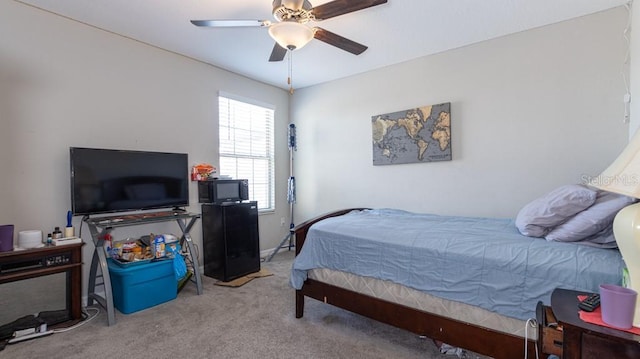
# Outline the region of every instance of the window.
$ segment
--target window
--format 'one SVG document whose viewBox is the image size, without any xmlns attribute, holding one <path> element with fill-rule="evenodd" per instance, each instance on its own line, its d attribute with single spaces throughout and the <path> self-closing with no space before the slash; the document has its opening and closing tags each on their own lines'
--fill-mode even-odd
<svg viewBox="0 0 640 359">
<path fill-rule="evenodd" d="M 224 95 L 219 95 L 219 134 L 220 174 L 239 179 L 249 179 L 249 198 L 258 202 L 258 210 L 275 210 L 274 164 L 274 138 L 273 134 L 274 120 L 274 109 L 244 100 L 240 100 Z"/>
</svg>

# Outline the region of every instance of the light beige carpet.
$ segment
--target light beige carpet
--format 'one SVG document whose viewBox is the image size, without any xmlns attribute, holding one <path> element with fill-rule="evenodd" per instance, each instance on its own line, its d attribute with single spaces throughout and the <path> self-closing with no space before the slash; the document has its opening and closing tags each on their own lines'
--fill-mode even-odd
<svg viewBox="0 0 640 359">
<path fill-rule="evenodd" d="M 306 300 L 304 318 L 295 319 L 294 292 L 288 282 L 294 252 L 284 251 L 277 254 L 270 263 L 262 263 L 262 267 L 274 275 L 252 280 L 240 287 L 232 288 L 215 285 L 216 280 L 205 276 L 203 280 L 204 294 L 197 295 L 194 283 L 188 283 L 175 300 L 147 309 L 127 315 L 116 312 L 116 324 L 108 327 L 105 312 L 101 311 L 95 319 L 76 329 L 24 342 L 8 345 L 0 354 L 0 358 L 61 359 L 136 358 L 214 358 L 299 359 L 303 358 L 394 359 L 418 358 L 423 359 L 445 358 L 456 359 L 457 355 L 441 355 L 432 341 L 384 324 L 379 323 L 311 299 Z M 477 358 L 469 353 L 468 358 Z"/>
</svg>

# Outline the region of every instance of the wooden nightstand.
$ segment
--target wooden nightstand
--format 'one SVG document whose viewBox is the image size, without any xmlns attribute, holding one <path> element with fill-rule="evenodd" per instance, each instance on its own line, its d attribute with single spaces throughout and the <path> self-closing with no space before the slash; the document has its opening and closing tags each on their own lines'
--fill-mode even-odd
<svg viewBox="0 0 640 359">
<path fill-rule="evenodd" d="M 635 359 L 640 358 L 640 336 L 626 332 L 584 322 L 578 316 L 578 295 L 587 295 L 587 293 L 563 289 L 555 289 L 551 297 L 551 307 L 559 325 L 563 326 L 563 359 L 602 359 L 607 358 L 626 359 Z"/>
</svg>

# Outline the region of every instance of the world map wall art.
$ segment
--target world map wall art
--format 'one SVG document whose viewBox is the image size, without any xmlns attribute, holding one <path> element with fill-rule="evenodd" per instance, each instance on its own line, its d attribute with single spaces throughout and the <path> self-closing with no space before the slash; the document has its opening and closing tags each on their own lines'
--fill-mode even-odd
<svg viewBox="0 0 640 359">
<path fill-rule="evenodd" d="M 372 116 L 373 165 L 384 165 L 444 161 L 452 160 L 451 147 L 451 120 L 450 111 L 451 103 L 442 103 L 385 114 Z"/>
</svg>

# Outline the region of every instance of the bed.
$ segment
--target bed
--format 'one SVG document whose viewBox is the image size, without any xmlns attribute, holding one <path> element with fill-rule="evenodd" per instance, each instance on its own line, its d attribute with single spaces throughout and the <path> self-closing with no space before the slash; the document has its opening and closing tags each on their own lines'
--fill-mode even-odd
<svg viewBox="0 0 640 359">
<path fill-rule="evenodd" d="M 530 319 L 535 318 L 537 302 L 549 303 L 552 290 L 557 287 L 595 292 L 600 283 L 620 283 L 624 264 L 618 250 L 598 245 L 579 245 L 526 236 L 519 232 L 513 219 L 498 219 L 448 216 L 414 213 L 393 209 L 373 209 L 355 208 L 336 211 L 309 220 L 295 227 L 296 253 L 290 279 L 292 287 L 296 289 L 296 318 L 303 317 L 305 297 L 312 298 L 382 322 L 458 347 L 496 358 L 508 359 L 522 357 L 526 346 L 530 356 L 534 358 L 538 330 Z M 606 231 L 599 231 L 597 242 Z"/>
</svg>

